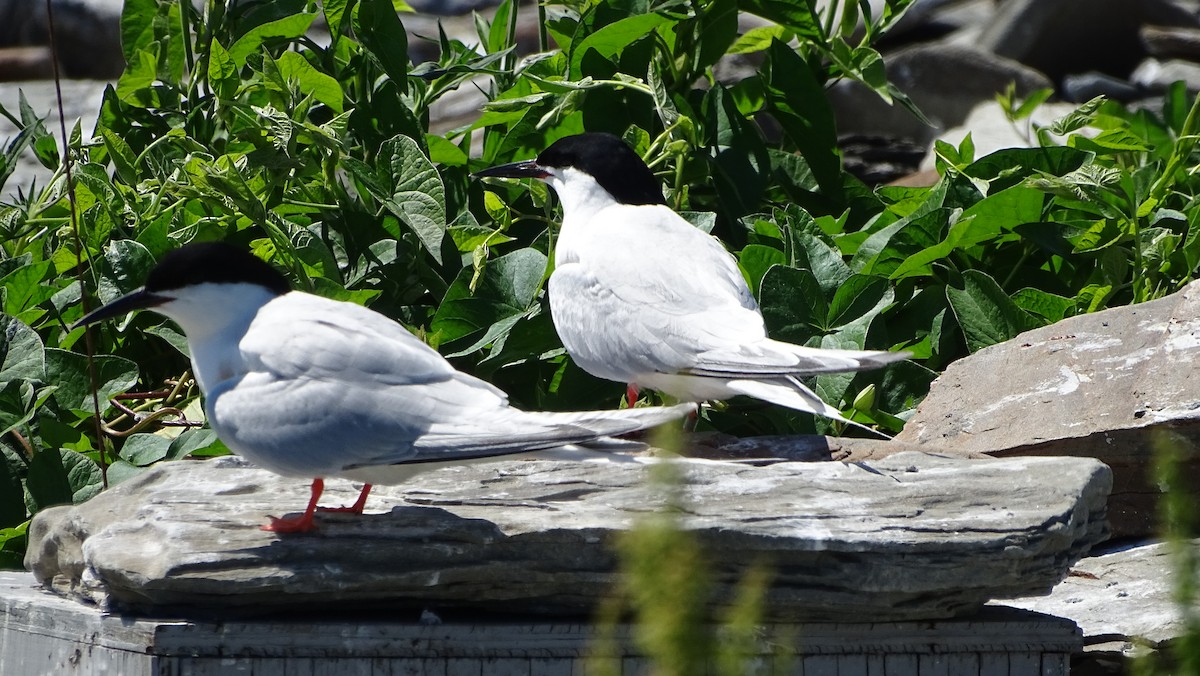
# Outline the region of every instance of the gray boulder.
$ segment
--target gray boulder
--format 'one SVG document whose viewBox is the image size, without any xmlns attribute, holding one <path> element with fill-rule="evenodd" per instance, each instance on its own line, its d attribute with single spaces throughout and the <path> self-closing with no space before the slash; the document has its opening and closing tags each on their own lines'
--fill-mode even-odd
<svg viewBox="0 0 1200 676">
<path fill-rule="evenodd" d="M 1014 82 L 1019 96 L 1026 96 L 1034 90 L 1052 87 L 1053 83 L 1041 74 L 1014 61 L 971 47 L 942 42 L 923 44 L 903 49 L 887 56 L 887 73 L 890 81 L 908 95 L 935 127 L 930 127 L 899 105 L 889 106 L 863 85 L 849 81 L 841 81 L 829 90 L 831 104 L 837 118 L 839 135 L 911 139 L 923 145 L 931 142 L 941 131 L 960 125 L 981 101 L 990 101 Z"/>
<path fill-rule="evenodd" d="M 1183 610 L 1175 599 L 1176 583 L 1170 544 L 1156 543 L 1084 559 L 1074 566 L 1070 575 L 1046 597 L 1006 601 L 1001 604 L 1071 619 L 1078 624 L 1084 636 L 1086 662 L 1118 662 L 1145 649 L 1163 650 L 1171 647 L 1187 632 L 1187 622 Z M 1192 541 L 1189 546 L 1200 547 L 1200 541 Z"/>
<path fill-rule="evenodd" d="M 26 565 L 43 585 L 111 607 L 160 610 L 181 607 L 221 608 L 221 612 L 267 613 L 295 608 L 363 606 L 461 608 L 514 614 L 587 615 L 616 588 L 611 539 L 666 502 L 664 485 L 647 481 L 648 464 L 512 460 L 450 468 L 426 474 L 407 486 L 378 488 L 364 516 L 324 513 L 314 534 L 280 536 L 262 531 L 267 515 L 299 510 L 307 500 L 307 482 L 284 479 L 231 458 L 210 462 L 168 462 L 79 506 L 44 509 L 32 523 Z M 944 618 L 976 612 L 988 599 L 1044 594 L 1065 576 L 1070 565 L 1105 536 L 1104 506 L 1111 479 L 1108 468 L 1090 459 L 1039 458 L 975 461 L 912 452 L 868 463 L 781 463 L 765 466 L 693 460 L 676 463 L 684 495 L 682 524 L 697 535 L 715 575 L 715 603 L 731 600 L 737 581 L 754 561 L 768 561 L 775 574 L 765 604 L 770 621 L 891 621 Z M 346 482 L 330 482 L 326 505 L 351 500 L 356 493 Z"/>
<path fill-rule="evenodd" d="M 120 17 L 124 4 L 123 0 L 53 0 L 53 14 L 59 61 L 65 77 L 103 79 L 120 76 L 125 64 L 120 42 Z M 0 0 L 0 46 L 29 45 L 49 45 L 48 17 L 45 0 Z"/>
<path fill-rule="evenodd" d="M 1195 372 L 1200 359 L 1200 281 L 1171 296 L 1146 303 L 1079 316 L 1021 334 L 1014 339 L 984 349 L 951 365 L 933 384 L 929 394 L 895 440 L 953 452 L 976 452 L 998 457 L 1033 455 L 1094 457 L 1113 468 L 1114 488 L 1108 508 L 1115 537 L 1154 535 L 1160 489 L 1151 471 L 1156 444 L 1197 444 L 1200 440 L 1200 379 Z M 1200 476 L 1200 458 L 1190 454 L 1182 470 L 1186 476 Z"/>
<path fill-rule="evenodd" d="M 1197 28 L 1197 17 L 1171 0 L 1007 0 L 999 5 L 996 14 L 977 39 L 980 48 L 1020 62 L 1045 74 L 1057 83 L 1066 75 L 1094 70 L 1120 77 L 1127 76 L 1147 54 L 1138 30 L 1146 24 Z"/>
</svg>

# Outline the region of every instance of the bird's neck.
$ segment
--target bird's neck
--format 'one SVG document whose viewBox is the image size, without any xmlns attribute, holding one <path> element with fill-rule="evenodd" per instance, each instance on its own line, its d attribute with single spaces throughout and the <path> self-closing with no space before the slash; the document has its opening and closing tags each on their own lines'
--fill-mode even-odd
<svg viewBox="0 0 1200 676">
<path fill-rule="evenodd" d="M 607 207 L 618 205 L 617 200 L 591 177 L 578 173 L 565 179 L 551 176 L 550 182 L 561 202 L 563 211 L 563 221 L 562 226 L 564 231 L 586 227 L 597 213 Z"/>
<path fill-rule="evenodd" d="M 220 383 L 243 374 L 245 370 L 239 344 L 262 307 L 279 296 L 260 286 L 251 284 L 234 285 L 205 285 L 191 289 L 188 294 L 160 308 L 161 312 L 176 322 L 186 335 L 196 380 L 205 394 L 211 396 L 211 390 Z"/>
</svg>

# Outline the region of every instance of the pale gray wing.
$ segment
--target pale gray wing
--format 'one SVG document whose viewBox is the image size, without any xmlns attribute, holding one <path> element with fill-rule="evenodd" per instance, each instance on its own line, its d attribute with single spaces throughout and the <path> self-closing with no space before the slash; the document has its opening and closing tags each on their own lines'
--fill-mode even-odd
<svg viewBox="0 0 1200 676">
<path fill-rule="evenodd" d="M 398 324 L 364 308 L 294 293 L 296 303 L 276 303 L 258 318 L 240 347 L 250 373 L 236 387 L 219 394 L 212 403 L 214 426 L 232 448 L 265 467 L 281 473 L 304 476 L 332 475 L 350 467 L 467 459 L 547 448 L 641 428 L 663 413 L 603 412 L 594 425 L 584 417 L 531 415 L 508 406 L 505 394 L 487 383 L 460 372 Z"/>
<path fill-rule="evenodd" d="M 639 373 L 673 373 L 694 367 L 702 353 L 760 339 L 766 334 L 755 301 L 733 257 L 715 239 L 690 225 L 669 209 L 661 206 L 611 207 L 592 220 L 605 224 L 573 242 L 571 251 L 556 250 L 556 268 L 550 280 L 550 299 L 556 327 L 570 354 L 581 367 L 598 376 L 616 380 L 627 380 Z"/>
</svg>

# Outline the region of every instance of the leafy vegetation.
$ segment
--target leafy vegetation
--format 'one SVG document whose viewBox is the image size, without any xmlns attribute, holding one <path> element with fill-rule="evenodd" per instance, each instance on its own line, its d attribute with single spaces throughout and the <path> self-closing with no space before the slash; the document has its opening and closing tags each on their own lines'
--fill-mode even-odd
<svg viewBox="0 0 1200 676">
<path fill-rule="evenodd" d="M 493 20 L 477 19 L 478 47 L 437 35 L 438 62 L 410 64 L 402 21 L 392 0 L 208 2 L 202 12 L 178 0 L 127 0 L 122 25 L 127 72 L 106 92 L 92 139 L 77 124 L 66 139 L 54 136 L 23 101 L 16 111 L 0 110 L 22 129 L 0 157 L 0 188 L 20 154 L 31 151 L 54 175 L 48 183 L 0 206 L 0 565 L 18 566 L 29 516 L 47 505 L 79 501 L 159 460 L 225 452 L 203 421 L 181 334 L 161 318 L 145 312 L 95 330 L 94 363 L 103 428 L 96 432 L 85 333 L 69 328 L 84 312 L 80 281 L 104 303 L 139 285 L 158 256 L 186 241 L 225 238 L 286 269 L 297 288 L 370 306 L 406 324 L 462 367 L 498 384 L 523 408 L 557 409 L 617 406 L 623 387 L 594 379 L 570 364 L 552 328 L 544 294 L 554 240 L 555 207 L 544 185 L 471 180 L 471 170 L 533 156 L 558 137 L 587 130 L 616 132 L 630 142 L 664 180 L 671 204 L 734 251 L 776 338 L 825 347 L 909 349 L 915 360 L 873 373 L 816 377 L 815 390 L 859 421 L 897 431 L 938 372 L 955 358 L 1064 316 L 1165 295 L 1189 280 L 1200 259 L 1194 157 L 1197 114 L 1182 88 L 1170 92 L 1160 114 L 1097 101 L 1038 134 L 1045 146 L 975 158 L 971 142 L 938 148 L 941 179 L 933 188 L 868 187 L 842 170 L 826 85 L 839 78 L 854 78 L 900 106 L 909 103 L 887 80 L 872 42 L 892 25 L 912 0 L 889 1 L 880 16 L 861 16 L 859 3 L 775 3 L 758 0 L 568 0 L 544 27 L 555 48 L 521 60 L 514 54 L 516 5 L 502 2 Z M 757 403 L 736 401 L 708 412 L 702 425 L 736 434 L 830 431 L 831 423 Z M 481 86 L 489 99 L 477 121 L 442 136 L 428 133 L 432 108 L 448 91 Z M 728 53 L 760 63 L 752 75 L 733 81 L 717 79 L 712 67 Z M 771 23 L 739 37 L 737 12 L 754 12 Z M 1005 101 L 1016 122 L 1038 103 Z M 308 36 L 322 19 L 330 28 L 328 41 Z M 64 145 L 72 160 L 72 184 L 60 159 Z"/>
</svg>

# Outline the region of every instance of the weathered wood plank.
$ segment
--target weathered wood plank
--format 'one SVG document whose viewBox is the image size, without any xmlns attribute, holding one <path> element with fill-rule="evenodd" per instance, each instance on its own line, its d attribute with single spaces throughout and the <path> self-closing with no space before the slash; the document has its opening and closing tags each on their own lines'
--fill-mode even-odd
<svg viewBox="0 0 1200 676">
<path fill-rule="evenodd" d="M 27 576 L 0 572 L 0 676 L 88 676 L 97 672 L 128 676 L 204 676 L 234 674 L 258 676 L 592 676 L 605 671 L 589 666 L 587 655 L 595 646 L 595 627 L 580 624 L 522 623 L 420 625 L 416 622 L 307 620 L 298 618 L 230 622 L 138 619 L 111 614 L 33 589 Z M 766 627 L 756 655 L 750 655 L 745 673 L 766 676 L 1026 676 L 1066 676 L 1071 652 L 1079 649 L 1079 634 L 1073 623 L 1042 615 L 1009 609 L 968 619 L 913 623 L 775 625 Z M 623 676 L 650 674 L 650 661 L 638 652 L 631 625 L 617 627 L 609 659 Z"/>
</svg>

